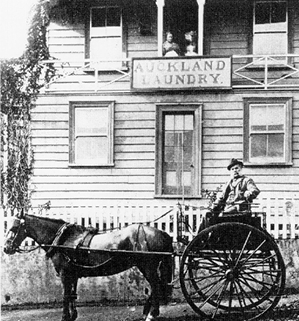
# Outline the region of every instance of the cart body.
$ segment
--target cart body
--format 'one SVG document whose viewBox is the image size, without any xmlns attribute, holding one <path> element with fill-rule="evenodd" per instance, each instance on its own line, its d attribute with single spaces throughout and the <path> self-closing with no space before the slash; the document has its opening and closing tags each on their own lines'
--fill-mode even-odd
<svg viewBox="0 0 299 321">
<path fill-rule="evenodd" d="M 187 301 L 195 312 L 208 319 L 220 319 L 224 314 L 229 316 L 229 320 L 255 320 L 273 309 L 277 304 L 284 290 L 285 282 L 285 266 L 279 249 L 274 239 L 263 227 L 263 213 L 255 213 L 247 212 L 234 215 L 212 217 L 204 229 L 199 232 L 187 246 L 182 256 L 180 264 L 180 280 L 182 291 Z"/>
</svg>

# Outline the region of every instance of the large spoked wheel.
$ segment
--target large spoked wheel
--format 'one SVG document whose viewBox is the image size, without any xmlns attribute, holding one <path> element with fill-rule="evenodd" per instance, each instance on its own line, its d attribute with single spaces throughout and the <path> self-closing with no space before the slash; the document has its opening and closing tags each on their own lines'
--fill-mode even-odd
<svg viewBox="0 0 299 321">
<path fill-rule="evenodd" d="M 285 266 L 279 248 L 273 239 L 267 232 L 246 224 L 233 222 L 231 223 L 223 223 L 212 226 L 202 231 L 192 240 L 183 253 L 180 266 L 180 282 L 183 293 L 187 301 L 195 312 L 209 319 L 221 319 L 221 315 L 230 316 L 229 320 L 253 320 L 258 318 L 274 308 L 277 304 L 283 292 L 285 283 Z"/>
</svg>

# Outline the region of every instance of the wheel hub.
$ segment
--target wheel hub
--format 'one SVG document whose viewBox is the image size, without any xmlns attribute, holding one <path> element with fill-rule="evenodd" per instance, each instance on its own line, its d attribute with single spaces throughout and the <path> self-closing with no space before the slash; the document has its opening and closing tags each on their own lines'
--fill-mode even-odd
<svg viewBox="0 0 299 321">
<path fill-rule="evenodd" d="M 237 269 L 229 269 L 225 272 L 225 276 L 228 281 L 231 281 L 237 278 L 238 278 L 238 273 Z"/>
</svg>

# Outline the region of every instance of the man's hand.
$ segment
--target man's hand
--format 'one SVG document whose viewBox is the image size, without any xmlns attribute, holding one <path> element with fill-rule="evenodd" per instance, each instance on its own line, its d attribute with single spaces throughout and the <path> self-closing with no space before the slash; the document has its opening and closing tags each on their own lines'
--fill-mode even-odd
<svg viewBox="0 0 299 321">
<path fill-rule="evenodd" d="M 247 199 L 250 198 L 251 194 L 249 191 L 245 191 L 244 193 L 244 197 Z"/>
</svg>

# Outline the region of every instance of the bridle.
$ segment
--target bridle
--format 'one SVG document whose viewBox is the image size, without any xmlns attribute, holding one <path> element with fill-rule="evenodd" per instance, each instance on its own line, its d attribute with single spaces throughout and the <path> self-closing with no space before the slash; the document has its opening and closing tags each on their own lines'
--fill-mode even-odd
<svg viewBox="0 0 299 321">
<path fill-rule="evenodd" d="M 26 253 L 31 252 L 35 250 L 40 247 L 39 245 L 33 248 L 29 249 L 21 249 L 20 246 L 22 242 L 25 239 L 23 239 L 19 241 L 18 238 L 20 238 L 20 233 L 24 233 L 25 237 L 27 234 L 25 216 L 23 213 L 20 218 L 17 216 L 13 217 L 13 221 L 12 226 L 7 233 L 6 240 L 6 241 L 9 245 L 14 251 L 15 252 L 22 253 Z"/>
</svg>

